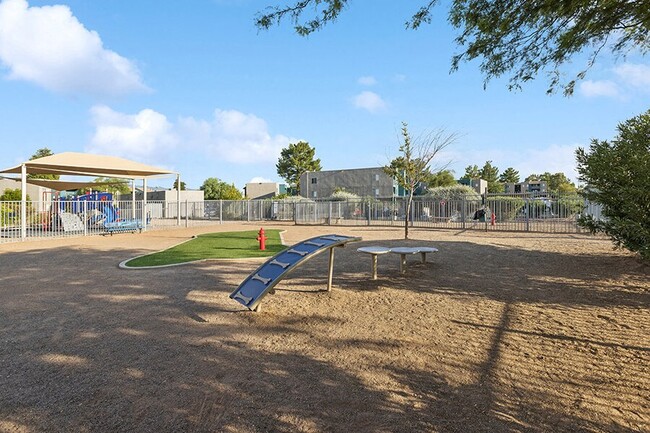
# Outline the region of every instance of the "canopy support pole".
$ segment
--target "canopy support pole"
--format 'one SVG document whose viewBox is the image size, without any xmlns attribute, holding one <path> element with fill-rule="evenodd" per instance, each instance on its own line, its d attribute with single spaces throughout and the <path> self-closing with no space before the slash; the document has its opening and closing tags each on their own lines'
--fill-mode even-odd
<svg viewBox="0 0 650 433">
<path fill-rule="evenodd" d="M 147 183 L 146 178 L 143 178 L 143 196 L 142 221 L 143 231 L 146 231 L 147 223 Z"/>
<path fill-rule="evenodd" d="M 27 232 L 27 186 L 27 169 L 25 164 L 22 164 L 21 167 L 21 238 L 23 241 L 26 240 Z"/>
<path fill-rule="evenodd" d="M 132 193 L 132 205 L 131 203 L 132 208 L 131 215 L 131 219 L 134 220 L 136 219 L 136 186 L 135 179 L 131 179 Z"/>
<path fill-rule="evenodd" d="M 180 193 L 181 187 L 180 178 L 180 174 L 177 174 L 176 182 L 177 190 L 177 218 L 177 226 L 181 225 L 180 204 Z"/>
</svg>

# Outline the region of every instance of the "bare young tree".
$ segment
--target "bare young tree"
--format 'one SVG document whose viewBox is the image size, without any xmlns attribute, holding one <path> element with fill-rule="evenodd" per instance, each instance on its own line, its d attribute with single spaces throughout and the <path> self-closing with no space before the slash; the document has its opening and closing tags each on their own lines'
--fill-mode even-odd
<svg viewBox="0 0 650 433">
<path fill-rule="evenodd" d="M 449 163 L 437 166 L 432 169 L 431 165 L 441 151 L 456 141 L 459 136 L 455 133 L 449 133 L 442 129 L 434 131 L 425 132 L 415 137 L 411 137 L 406 122 L 402 122 L 400 146 L 399 151 L 401 155 L 392 160 L 389 165 L 384 167 L 384 172 L 396 180 L 398 184 L 408 192 L 404 221 L 404 239 L 408 239 L 408 230 L 411 217 L 411 206 L 416 189 L 428 178 L 433 171 L 439 171 L 445 169 Z"/>
</svg>

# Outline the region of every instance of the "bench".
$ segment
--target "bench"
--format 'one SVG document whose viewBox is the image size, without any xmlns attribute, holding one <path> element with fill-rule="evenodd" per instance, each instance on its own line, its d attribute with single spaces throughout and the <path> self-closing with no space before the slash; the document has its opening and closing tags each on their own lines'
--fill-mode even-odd
<svg viewBox="0 0 650 433">
<path fill-rule="evenodd" d="M 391 248 L 379 246 L 368 246 L 366 247 L 362 247 L 357 249 L 358 252 L 369 254 L 372 256 L 372 279 L 377 280 L 377 261 L 378 255 L 390 253 L 400 254 L 400 273 L 404 274 L 406 271 L 406 255 L 420 254 L 422 263 L 426 263 L 426 254 L 430 253 L 437 252 L 438 248 L 428 247 L 399 247 Z"/>
<path fill-rule="evenodd" d="M 143 227 L 140 220 L 123 220 L 109 223 L 105 223 L 104 227 L 106 232 L 112 236 L 114 232 L 115 233 L 124 232 L 135 232 L 137 231 L 142 232 Z"/>
</svg>

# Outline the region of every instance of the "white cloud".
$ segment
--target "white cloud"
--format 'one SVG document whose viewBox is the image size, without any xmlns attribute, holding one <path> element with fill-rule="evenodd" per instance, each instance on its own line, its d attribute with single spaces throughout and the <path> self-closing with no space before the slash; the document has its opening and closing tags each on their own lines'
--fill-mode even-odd
<svg viewBox="0 0 650 433">
<path fill-rule="evenodd" d="M 617 84 L 612 81 L 606 80 L 595 81 L 587 80 L 580 83 L 580 91 L 584 96 L 589 97 L 597 97 L 601 96 L 610 97 L 619 97 L 620 95 L 619 88 Z"/>
<path fill-rule="evenodd" d="M 30 81 L 49 90 L 65 94 L 118 95 L 136 91 L 148 90 L 142 81 L 138 70 L 132 62 L 112 51 L 105 49 L 98 34 L 85 28 L 72 13 L 68 6 L 60 5 L 37 7 L 30 7 L 26 0 L 3 0 L 0 4 L 0 60 L 9 70 L 9 79 Z"/>
<path fill-rule="evenodd" d="M 634 64 L 626 63 L 614 68 L 615 74 L 626 84 L 638 88 L 645 88 L 646 90 L 650 90 L 650 65 Z"/>
<path fill-rule="evenodd" d="M 262 177 L 254 177 L 247 183 L 273 183 L 273 181 L 269 179 Z"/>
<path fill-rule="evenodd" d="M 573 181 L 577 183 L 577 177 L 575 151 L 581 145 L 560 145 L 554 144 L 545 148 L 537 149 L 530 149 L 524 152 L 520 161 L 509 164 L 519 171 L 522 180 L 530 174 L 540 174 L 544 172 L 556 173 L 562 172 Z M 502 171 L 507 168 L 503 167 Z"/>
<path fill-rule="evenodd" d="M 162 154 L 166 154 L 174 149 L 180 141 L 173 130 L 173 126 L 164 115 L 150 109 L 145 109 L 134 115 L 130 115 L 117 112 L 105 106 L 96 106 L 91 109 L 92 119 L 95 128 L 95 132 L 86 150 L 91 153 L 105 154 L 123 157 L 140 161 L 164 159 Z"/>
<path fill-rule="evenodd" d="M 236 163 L 255 163 L 276 161 L 280 154 L 281 149 L 287 146 L 291 139 L 281 134 L 273 136 L 269 133 L 266 121 L 252 114 L 247 114 L 234 110 L 221 110 L 217 109 L 214 114 L 214 118 L 209 121 L 191 118 L 184 118 L 179 121 L 179 134 L 193 147 L 207 151 L 209 155 L 220 160 Z"/>
<path fill-rule="evenodd" d="M 372 86 L 376 84 L 377 84 L 377 80 L 372 76 L 363 76 L 358 79 L 358 83 L 365 86 Z"/>
<path fill-rule="evenodd" d="M 364 109 L 372 113 L 375 113 L 385 109 L 387 105 L 379 95 L 373 92 L 369 91 L 365 91 L 355 96 L 353 100 L 355 107 L 359 108 Z"/>
<path fill-rule="evenodd" d="M 166 116 L 151 109 L 144 109 L 136 114 L 126 114 L 117 112 L 108 107 L 102 105 L 93 107 L 91 111 L 95 132 L 86 150 L 93 153 L 113 155 L 143 161 L 171 162 L 179 158 L 186 158 L 189 153 L 193 153 L 200 159 L 226 163 L 243 164 L 276 162 L 282 149 L 295 140 L 283 135 L 272 136 L 268 131 L 267 123 L 262 119 L 252 114 L 247 114 L 234 110 L 215 110 L 213 118 L 208 120 L 186 117 L 174 122 L 169 121 Z"/>
</svg>

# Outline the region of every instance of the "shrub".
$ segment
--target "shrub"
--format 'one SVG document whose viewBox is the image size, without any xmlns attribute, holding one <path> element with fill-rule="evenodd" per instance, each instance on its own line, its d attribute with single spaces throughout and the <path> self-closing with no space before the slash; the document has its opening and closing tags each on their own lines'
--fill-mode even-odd
<svg viewBox="0 0 650 433">
<path fill-rule="evenodd" d="M 592 233 L 601 232 L 607 234 L 619 248 L 624 248 L 637 253 L 645 260 L 650 260 L 650 189 L 648 183 L 650 175 L 650 111 L 618 125 L 618 135 L 610 142 L 593 139 L 588 152 L 581 148 L 577 149 L 576 154 L 580 179 L 589 185 L 582 193 L 588 200 L 602 204 L 603 220 L 597 220 L 590 216 L 580 218 L 578 223 L 589 229 Z"/>
<path fill-rule="evenodd" d="M 361 200 L 361 197 L 353 193 L 342 190 L 337 190 L 326 200 L 335 201 L 357 201 Z"/>
<path fill-rule="evenodd" d="M 452 200 L 481 201 L 481 196 L 472 188 L 465 185 L 453 185 L 455 186 L 440 187 L 436 187 L 429 190 L 427 194 L 421 196 L 422 199 L 427 200 Z"/>
</svg>

